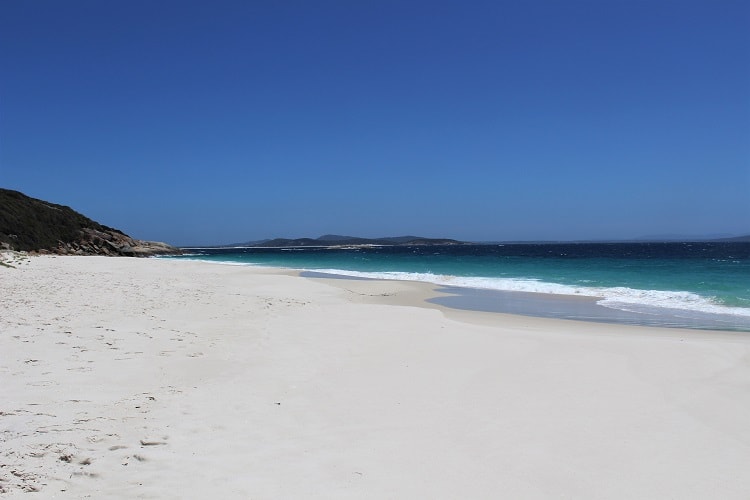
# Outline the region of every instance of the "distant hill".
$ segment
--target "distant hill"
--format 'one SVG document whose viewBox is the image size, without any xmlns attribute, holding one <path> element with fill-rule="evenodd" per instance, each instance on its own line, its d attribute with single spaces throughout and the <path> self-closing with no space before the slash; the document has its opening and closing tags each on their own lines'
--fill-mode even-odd
<svg viewBox="0 0 750 500">
<path fill-rule="evenodd" d="M 342 241 L 347 240 L 358 239 L 357 237 L 337 235 L 331 234 L 327 234 L 321 236 L 316 239 L 319 241 Z"/>
<path fill-rule="evenodd" d="M 727 238 L 723 238 L 715 240 L 713 241 L 726 242 L 750 242 L 750 235 L 746 235 L 744 236 L 735 237 Z"/>
<path fill-rule="evenodd" d="M 146 256 L 161 254 L 180 253 L 180 250 L 163 243 L 147 242 L 133 239 L 121 231 L 101 224 L 73 210 L 69 207 L 29 197 L 20 192 L 0 188 L 0 248 L 21 251 L 30 251 L 44 253 L 85 255 Z"/>
<path fill-rule="evenodd" d="M 750 242 L 750 235 L 741 236 L 735 237 L 724 234 L 707 234 L 701 236 L 691 235 L 658 235 L 644 236 L 640 238 L 626 241 L 639 242 Z"/>
<path fill-rule="evenodd" d="M 386 237 L 376 239 L 327 234 L 316 238 L 298 238 L 294 239 L 280 238 L 251 242 L 241 245 L 227 245 L 230 246 L 269 247 L 330 247 L 370 245 L 381 246 L 414 245 L 456 245 L 465 243 L 457 240 L 442 238 L 429 238 L 414 236 Z"/>
<path fill-rule="evenodd" d="M 252 247 L 269 248 L 300 247 L 333 247 L 367 245 L 381 246 L 448 245 L 483 244 L 554 244 L 577 243 L 635 243 L 680 242 L 693 242 L 697 241 L 714 242 L 750 242 L 750 235 L 746 236 L 727 238 L 690 238 L 671 240 L 664 239 L 612 240 L 596 240 L 576 241 L 572 240 L 560 241 L 510 241 L 502 240 L 498 241 L 466 242 L 453 239 L 439 238 L 429 238 L 414 236 L 383 237 L 374 239 L 340 235 L 329 234 L 314 238 L 279 238 L 245 242 L 236 244 L 215 246 L 210 248 Z"/>
</svg>

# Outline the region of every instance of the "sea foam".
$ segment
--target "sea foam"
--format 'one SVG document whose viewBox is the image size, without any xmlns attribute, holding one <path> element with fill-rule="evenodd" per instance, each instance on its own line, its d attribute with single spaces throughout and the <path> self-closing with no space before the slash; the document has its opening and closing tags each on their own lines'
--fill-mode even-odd
<svg viewBox="0 0 750 500">
<path fill-rule="evenodd" d="M 364 278 L 424 282 L 447 286 L 493 290 L 591 297 L 597 299 L 598 304 L 609 308 L 644 313 L 651 308 L 664 308 L 712 314 L 720 314 L 736 316 L 750 317 L 750 308 L 734 307 L 725 306 L 715 302 L 712 298 L 685 291 L 645 290 L 624 287 L 591 287 L 560 284 L 530 279 L 508 278 L 466 277 L 425 273 L 395 272 L 365 272 L 335 269 L 314 269 L 315 272 Z"/>
</svg>

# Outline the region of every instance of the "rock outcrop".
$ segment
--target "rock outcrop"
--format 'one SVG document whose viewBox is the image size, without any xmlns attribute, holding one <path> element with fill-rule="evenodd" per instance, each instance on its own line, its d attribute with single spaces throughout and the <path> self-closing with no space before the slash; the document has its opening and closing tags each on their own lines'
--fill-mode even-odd
<svg viewBox="0 0 750 500">
<path fill-rule="evenodd" d="M 119 232 L 111 231 L 101 231 L 89 228 L 82 228 L 80 238 L 71 242 L 59 242 L 55 249 L 45 250 L 38 250 L 38 253 L 51 253 L 65 255 L 97 255 L 143 257 L 170 254 L 178 254 L 182 252 L 166 243 L 137 240 Z"/>
<path fill-rule="evenodd" d="M 179 254 L 181 250 L 164 243 L 137 240 L 116 229 L 102 225 L 65 206 L 55 204 L 29 197 L 19 192 L 0 188 L 0 248 L 46 254 L 77 255 L 99 255 L 144 257 L 156 255 Z"/>
</svg>

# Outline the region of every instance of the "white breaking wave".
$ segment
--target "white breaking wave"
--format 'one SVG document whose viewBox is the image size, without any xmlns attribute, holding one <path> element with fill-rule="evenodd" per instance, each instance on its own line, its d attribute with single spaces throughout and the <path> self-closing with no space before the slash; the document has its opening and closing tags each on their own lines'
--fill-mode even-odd
<svg viewBox="0 0 750 500">
<path fill-rule="evenodd" d="M 596 298 L 599 305 L 615 309 L 635 311 L 641 306 L 675 309 L 705 313 L 750 317 L 750 308 L 724 306 L 715 302 L 710 298 L 684 291 L 641 290 L 625 287 L 590 287 L 559 284 L 530 279 L 474 277 L 464 277 L 426 273 L 392 272 L 364 272 L 335 269 L 308 269 L 315 272 L 356 277 L 376 279 L 426 282 L 446 286 L 492 290 L 579 296 Z"/>
<path fill-rule="evenodd" d="M 646 313 L 653 308 L 662 308 L 700 313 L 728 315 L 750 318 L 750 308 L 725 306 L 717 303 L 711 298 L 684 291 L 643 290 L 626 287 L 590 287 L 559 284 L 532 279 L 510 278 L 466 277 L 428 273 L 398 272 L 365 272 L 348 270 L 307 268 L 297 270 L 336 275 L 385 280 L 414 281 L 432 283 L 436 285 L 491 290 L 534 293 L 590 297 L 597 299 L 597 304 L 613 309 L 642 313 Z M 193 260 L 217 264 L 266 268 L 266 265 L 228 260 L 200 259 Z"/>
</svg>

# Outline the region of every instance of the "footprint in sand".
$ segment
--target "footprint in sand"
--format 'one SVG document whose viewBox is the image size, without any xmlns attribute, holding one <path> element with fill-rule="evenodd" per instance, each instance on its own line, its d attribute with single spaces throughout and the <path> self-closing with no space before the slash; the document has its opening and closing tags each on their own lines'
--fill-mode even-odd
<svg viewBox="0 0 750 500">
<path fill-rule="evenodd" d="M 141 446 L 158 446 L 165 445 L 169 444 L 166 441 L 167 437 L 165 437 L 161 439 L 163 440 L 150 438 L 141 439 L 140 442 Z"/>
</svg>

